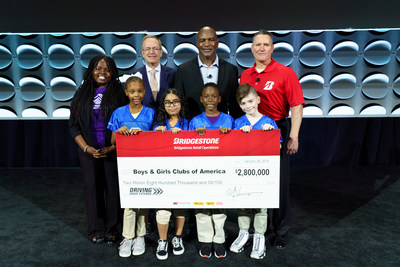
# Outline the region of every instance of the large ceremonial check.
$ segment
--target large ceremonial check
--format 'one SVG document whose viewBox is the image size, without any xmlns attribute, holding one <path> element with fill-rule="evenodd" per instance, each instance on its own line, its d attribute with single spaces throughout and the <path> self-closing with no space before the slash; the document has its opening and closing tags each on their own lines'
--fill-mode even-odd
<svg viewBox="0 0 400 267">
<path fill-rule="evenodd" d="M 116 133 L 118 169 L 121 203 L 122 208 L 279 208 L 280 130 L 265 131 L 253 130 L 249 133 L 244 133 L 239 130 L 233 130 L 227 134 L 223 134 L 218 131 L 207 130 L 205 134 L 201 136 L 194 131 L 182 131 L 175 135 L 170 132 L 141 132 L 135 135 L 126 136 Z"/>
</svg>

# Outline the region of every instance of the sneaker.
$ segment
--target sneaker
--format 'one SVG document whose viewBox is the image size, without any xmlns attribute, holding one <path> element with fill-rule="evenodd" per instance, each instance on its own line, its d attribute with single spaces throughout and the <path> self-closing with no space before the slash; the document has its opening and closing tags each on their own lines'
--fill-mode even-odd
<svg viewBox="0 0 400 267">
<path fill-rule="evenodd" d="M 124 238 L 120 244 L 119 249 L 119 256 L 122 257 L 130 257 L 131 255 L 132 248 L 133 242 L 133 240 L 131 239 Z"/>
<path fill-rule="evenodd" d="M 202 246 L 200 250 L 199 251 L 200 256 L 204 258 L 210 258 L 212 254 L 212 248 L 211 243 L 202 243 Z"/>
<path fill-rule="evenodd" d="M 182 238 L 180 237 L 176 237 L 176 236 L 172 239 L 173 253 L 175 255 L 181 255 L 183 254 L 185 250 L 183 244 Z"/>
<path fill-rule="evenodd" d="M 144 237 L 136 237 L 134 240 L 132 248 L 132 255 L 136 256 L 141 255 L 145 252 L 145 242 Z"/>
<path fill-rule="evenodd" d="M 238 237 L 235 240 L 230 247 L 230 251 L 234 252 L 235 253 L 239 253 L 242 251 L 243 251 L 245 245 L 249 238 L 249 232 L 246 230 L 240 230 L 239 233 Z"/>
<path fill-rule="evenodd" d="M 214 243 L 214 254 L 216 258 L 222 258 L 226 257 L 227 254 L 226 251 L 224 243 L 220 244 L 218 244 Z"/>
<path fill-rule="evenodd" d="M 251 258 L 256 259 L 262 259 L 265 257 L 266 253 L 265 238 L 264 234 L 259 234 L 255 233 L 254 235 L 253 242 L 253 246 L 252 251 L 250 255 Z"/>
<path fill-rule="evenodd" d="M 158 245 L 156 255 L 159 260 L 166 260 L 168 257 L 168 242 L 167 240 L 163 240 L 159 239 L 158 241 Z"/>
</svg>

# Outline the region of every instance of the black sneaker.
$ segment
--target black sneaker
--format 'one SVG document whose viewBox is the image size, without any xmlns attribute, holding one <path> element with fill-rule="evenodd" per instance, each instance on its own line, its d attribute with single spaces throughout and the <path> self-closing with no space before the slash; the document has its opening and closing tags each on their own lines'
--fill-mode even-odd
<svg viewBox="0 0 400 267">
<path fill-rule="evenodd" d="M 159 260 L 166 260 L 168 257 L 168 242 L 167 240 L 163 240 L 159 239 L 158 241 L 158 245 L 156 255 Z"/>
<path fill-rule="evenodd" d="M 214 254 L 216 258 L 222 258 L 226 257 L 227 254 L 226 251 L 224 243 L 220 244 L 214 243 Z"/>
<path fill-rule="evenodd" d="M 175 236 L 172 240 L 173 252 L 174 255 L 181 255 L 183 254 L 185 250 L 183 244 L 182 238 L 180 237 Z"/>
<path fill-rule="evenodd" d="M 202 243 L 201 249 L 199 251 L 200 256 L 204 258 L 210 258 L 212 254 L 212 243 Z"/>
</svg>

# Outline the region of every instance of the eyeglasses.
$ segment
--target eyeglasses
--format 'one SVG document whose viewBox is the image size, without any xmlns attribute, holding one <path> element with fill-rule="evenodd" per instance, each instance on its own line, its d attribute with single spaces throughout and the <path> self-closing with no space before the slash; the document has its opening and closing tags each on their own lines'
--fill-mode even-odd
<svg viewBox="0 0 400 267">
<path fill-rule="evenodd" d="M 153 48 L 155 47 L 151 48 L 148 47 L 143 49 L 142 50 L 147 53 L 150 52 L 154 52 L 152 51 L 157 52 L 161 50 L 161 48 Z"/>
<path fill-rule="evenodd" d="M 163 102 L 166 107 L 175 106 L 181 103 L 181 100 L 174 100 L 172 101 L 165 101 Z"/>
</svg>

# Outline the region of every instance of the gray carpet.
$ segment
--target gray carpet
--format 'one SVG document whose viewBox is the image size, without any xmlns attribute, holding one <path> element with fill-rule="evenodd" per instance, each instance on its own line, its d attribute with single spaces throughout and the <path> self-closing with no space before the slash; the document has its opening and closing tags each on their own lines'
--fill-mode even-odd
<svg viewBox="0 0 400 267">
<path fill-rule="evenodd" d="M 86 224 L 82 177 L 79 169 L 0 169 L 0 206 L 2 227 L 0 229 L 0 266 L 180 266 L 373 266 L 400 266 L 400 216 L 398 210 L 400 206 L 400 166 L 373 166 L 339 167 L 292 168 L 292 223 L 289 246 L 283 250 L 276 250 L 268 243 L 268 255 L 262 260 L 250 260 L 251 242 L 241 254 L 228 253 L 225 259 L 204 259 L 198 256 L 196 239 L 190 236 L 185 237 L 186 252 L 181 256 L 175 256 L 170 253 L 168 260 L 161 262 L 155 256 L 157 235 L 153 231 L 146 236 L 146 253 L 139 257 L 122 258 L 118 256 L 117 247 L 104 244 L 94 245 L 86 239 Z M 227 240 L 229 246 L 238 232 L 235 210 L 229 210 L 226 226 Z"/>
</svg>

